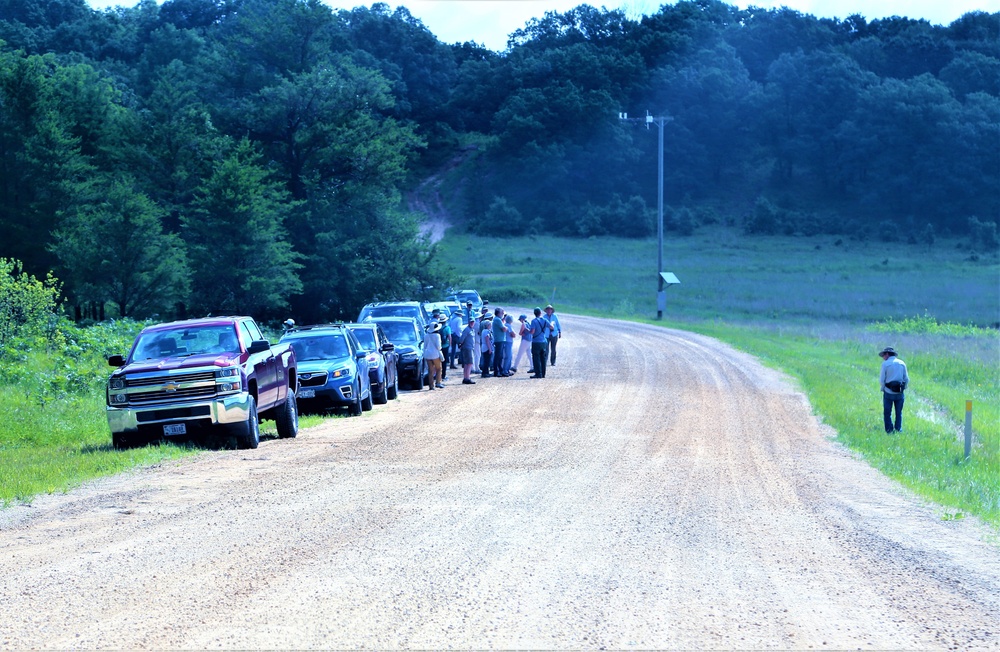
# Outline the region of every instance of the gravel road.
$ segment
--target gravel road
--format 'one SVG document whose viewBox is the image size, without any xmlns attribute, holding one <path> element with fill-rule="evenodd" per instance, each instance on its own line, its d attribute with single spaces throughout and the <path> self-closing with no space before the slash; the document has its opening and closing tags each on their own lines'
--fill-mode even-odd
<svg viewBox="0 0 1000 652">
<path fill-rule="evenodd" d="M 832 441 L 790 381 L 714 340 L 680 331 L 561 314 L 566 333 L 546 380 L 491 378 L 463 387 L 456 371 L 443 391 L 411 392 L 358 418 L 335 419 L 292 440 L 269 440 L 253 451 L 217 451 L 100 481 L 73 491 L 0 511 L 0 648 L 238 648 L 847 649 L 1000 649 L 1000 542 L 976 520 L 944 521 L 941 508 L 923 504 Z M 877 397 L 865 396 L 872 404 L 873 427 L 879 427 Z"/>
</svg>

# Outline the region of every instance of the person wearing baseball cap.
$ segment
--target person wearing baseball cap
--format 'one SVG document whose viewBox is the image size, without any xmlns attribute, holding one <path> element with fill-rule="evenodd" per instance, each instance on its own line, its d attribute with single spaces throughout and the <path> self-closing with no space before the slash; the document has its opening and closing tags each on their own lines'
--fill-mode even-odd
<svg viewBox="0 0 1000 652">
<path fill-rule="evenodd" d="M 909 383 L 909 379 L 906 365 L 897 355 L 893 347 L 886 347 L 879 352 L 879 356 L 883 359 L 879 376 L 880 386 L 883 393 L 883 413 L 885 430 L 887 434 L 898 433 L 902 432 L 902 413 L 904 402 L 904 391 Z M 895 420 L 891 419 L 893 410 L 895 410 Z"/>
</svg>

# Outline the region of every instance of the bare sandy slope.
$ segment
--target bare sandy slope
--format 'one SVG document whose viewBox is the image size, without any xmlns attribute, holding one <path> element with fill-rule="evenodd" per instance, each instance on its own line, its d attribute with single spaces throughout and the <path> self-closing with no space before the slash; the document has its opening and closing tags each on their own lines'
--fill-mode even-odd
<svg viewBox="0 0 1000 652">
<path fill-rule="evenodd" d="M 544 380 L 491 378 L 465 387 L 452 377 L 444 390 L 403 393 L 399 400 L 356 419 L 339 419 L 289 440 L 266 441 L 255 451 L 210 451 L 190 460 L 115 478 L 0 512 L 0 648 L 760 648 L 1000 649 L 1000 547 L 976 521 L 942 521 L 940 510 L 918 502 L 832 442 L 787 380 L 715 341 L 682 332 L 566 315 L 558 364 Z M 878 427 L 877 398 L 864 396 L 872 405 L 873 427 Z"/>
</svg>

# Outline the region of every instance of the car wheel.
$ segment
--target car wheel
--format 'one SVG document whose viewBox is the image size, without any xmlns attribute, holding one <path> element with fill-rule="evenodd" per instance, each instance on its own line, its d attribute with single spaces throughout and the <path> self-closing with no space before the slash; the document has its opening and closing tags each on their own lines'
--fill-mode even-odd
<svg viewBox="0 0 1000 652">
<path fill-rule="evenodd" d="M 381 391 L 373 396 L 373 402 L 379 404 L 386 404 L 388 400 L 388 369 L 386 369 L 385 376 L 381 385 Z"/>
<path fill-rule="evenodd" d="M 362 412 L 362 405 L 360 393 L 360 383 L 359 386 L 355 388 L 354 395 L 355 398 L 348 408 L 348 416 L 360 416 Z"/>
<path fill-rule="evenodd" d="M 296 437 L 298 429 L 298 413 L 296 396 L 294 391 L 289 389 L 288 395 L 284 404 L 277 409 L 276 427 L 279 438 L 292 438 Z"/>
<path fill-rule="evenodd" d="M 361 400 L 361 406 L 363 411 L 371 411 L 373 408 L 373 398 L 370 386 L 369 388 L 369 392 L 367 397 Z"/>
<path fill-rule="evenodd" d="M 260 441 L 259 423 L 255 397 L 249 396 L 249 413 L 247 421 L 237 425 L 235 429 L 236 431 L 237 447 L 241 449 L 256 449 Z"/>
<path fill-rule="evenodd" d="M 386 388 L 387 399 L 394 400 L 398 398 L 398 370 L 394 370 L 395 372 L 392 379 L 392 384 Z M 387 382 L 388 384 L 388 377 Z"/>
</svg>

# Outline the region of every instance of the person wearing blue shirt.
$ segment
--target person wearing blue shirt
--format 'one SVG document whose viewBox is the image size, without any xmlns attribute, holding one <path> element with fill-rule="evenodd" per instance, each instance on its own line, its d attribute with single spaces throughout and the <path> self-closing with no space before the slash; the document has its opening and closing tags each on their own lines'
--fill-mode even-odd
<svg viewBox="0 0 1000 652">
<path fill-rule="evenodd" d="M 534 374 L 529 377 L 533 378 L 545 378 L 546 366 L 548 354 L 548 336 L 551 329 L 550 322 L 542 316 L 542 312 L 541 308 L 535 307 L 533 313 L 536 317 L 531 321 L 530 332 L 532 344 L 532 355 Z"/>
<path fill-rule="evenodd" d="M 555 314 L 554 308 L 550 303 L 544 310 L 547 318 L 551 326 L 550 333 L 548 337 L 549 351 L 549 362 L 550 366 L 555 366 L 556 362 L 556 352 L 558 340 L 561 336 L 561 326 L 558 318 Z"/>
<path fill-rule="evenodd" d="M 499 377 L 504 377 L 510 375 L 504 369 L 504 361 L 506 353 L 506 347 L 509 345 L 506 327 L 504 323 L 504 310 L 498 307 L 494 311 L 494 318 L 492 324 L 493 339 L 495 350 L 493 360 L 493 375 Z"/>
<path fill-rule="evenodd" d="M 909 382 L 908 372 L 905 363 L 899 358 L 892 347 L 886 347 L 878 354 L 883 360 L 880 370 L 880 387 L 883 393 L 883 406 L 884 426 L 887 434 L 898 433 L 902 432 L 902 413 L 904 402 L 904 392 Z M 893 408 L 895 412 L 895 419 L 893 422 L 892 416 Z"/>
</svg>

